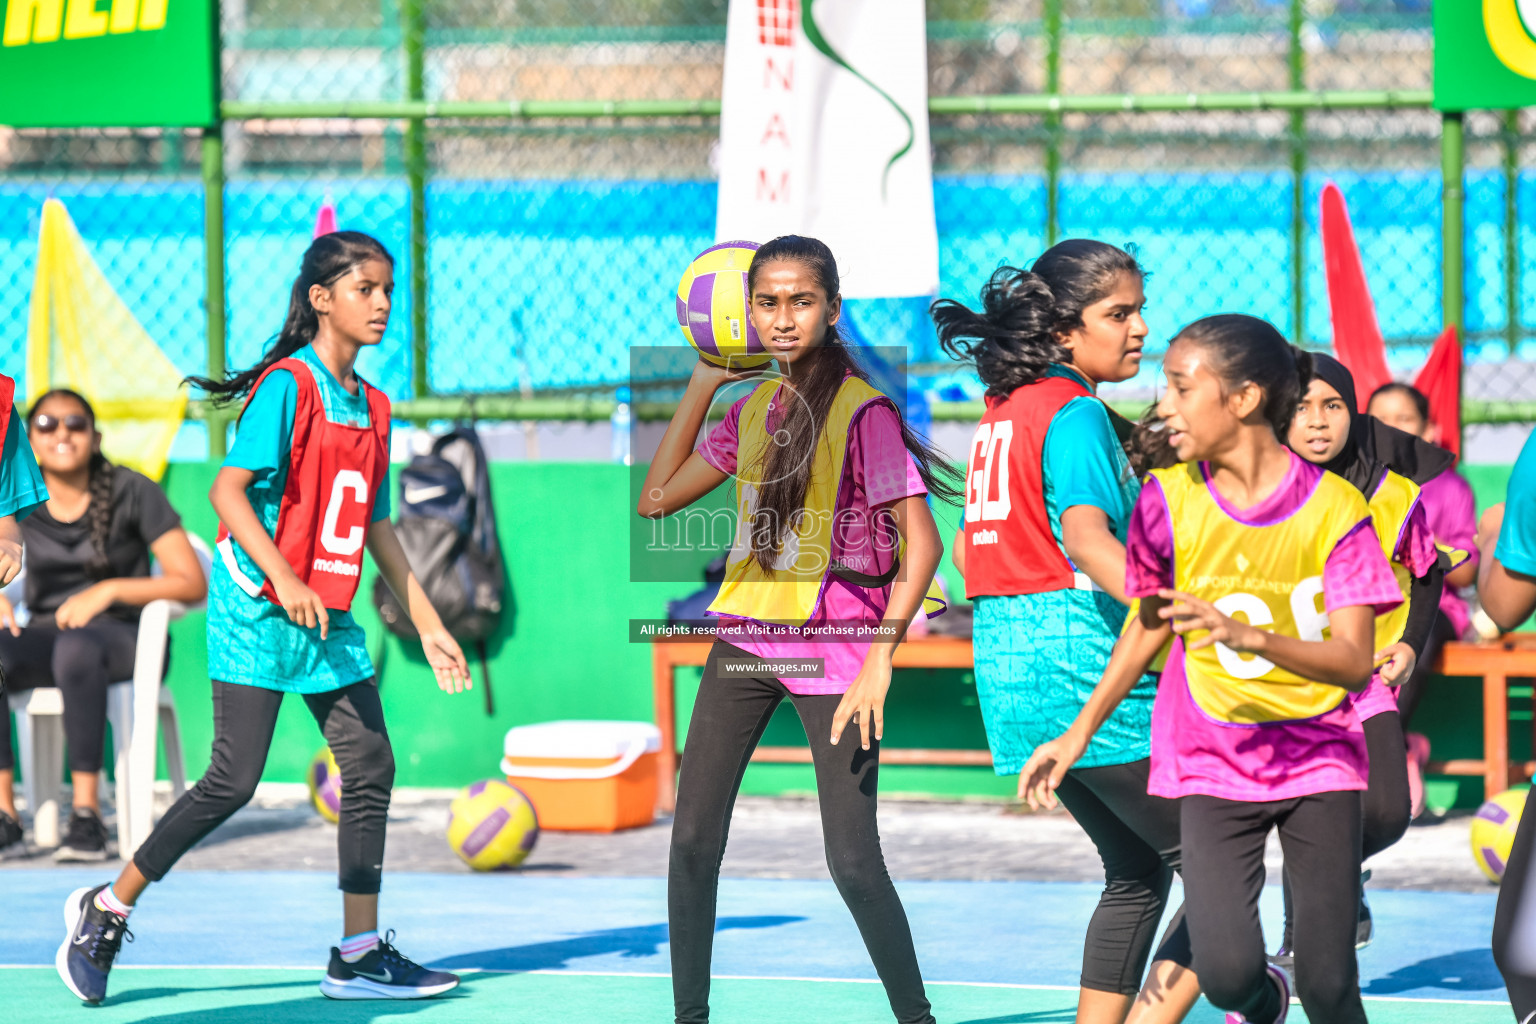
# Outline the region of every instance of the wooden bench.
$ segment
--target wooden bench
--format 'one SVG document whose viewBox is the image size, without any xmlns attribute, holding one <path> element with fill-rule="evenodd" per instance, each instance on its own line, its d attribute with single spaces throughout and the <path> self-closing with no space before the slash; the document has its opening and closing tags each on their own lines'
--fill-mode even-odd
<svg viewBox="0 0 1536 1024">
<path fill-rule="evenodd" d="M 1482 776 L 1488 797 L 1502 791 L 1512 783 L 1536 778 L 1536 762 L 1509 765 L 1508 690 L 1511 679 L 1536 679 L 1536 634 L 1511 634 L 1493 643 L 1446 643 L 1435 667 L 1437 674 L 1483 678 L 1483 758 L 1429 762 L 1427 773 L 1457 776 Z M 674 805 L 678 751 L 676 720 L 675 671 L 678 666 L 704 666 L 711 645 L 703 641 L 653 643 L 653 689 L 655 722 L 661 732 L 659 808 L 670 812 Z M 930 635 L 901 643 L 893 657 L 893 668 L 972 668 L 974 654 L 970 640 Z M 881 763 L 932 766 L 991 766 L 991 755 L 987 750 L 900 748 L 882 748 Z M 783 763 L 810 763 L 809 747 L 759 747 L 752 756 L 754 762 Z"/>
<path fill-rule="evenodd" d="M 1511 766 L 1509 759 L 1509 730 L 1508 689 L 1512 679 L 1536 679 L 1536 634 L 1509 634 L 1499 640 L 1485 643 L 1447 643 L 1435 665 L 1436 673 L 1448 676 L 1481 677 L 1483 682 L 1483 756 L 1482 760 L 1466 759 L 1430 762 L 1426 770 L 1428 774 L 1483 777 L 1485 799 L 1505 790 L 1513 783 L 1526 781 L 1536 775 L 1536 761 Z"/>
</svg>

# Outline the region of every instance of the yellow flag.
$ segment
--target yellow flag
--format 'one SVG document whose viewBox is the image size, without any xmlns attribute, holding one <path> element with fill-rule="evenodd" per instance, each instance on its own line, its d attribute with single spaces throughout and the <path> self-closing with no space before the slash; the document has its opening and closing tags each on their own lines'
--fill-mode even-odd
<svg viewBox="0 0 1536 1024">
<path fill-rule="evenodd" d="M 29 404 L 51 388 L 66 387 L 83 394 L 93 405 L 103 437 L 103 452 L 111 461 L 127 465 L 158 481 L 163 475 L 172 443 L 183 419 L 188 398 L 180 383 L 182 376 L 123 302 L 93 260 L 61 201 L 51 198 L 44 203 L 36 273 L 29 311 L 27 350 L 27 395 Z"/>
</svg>

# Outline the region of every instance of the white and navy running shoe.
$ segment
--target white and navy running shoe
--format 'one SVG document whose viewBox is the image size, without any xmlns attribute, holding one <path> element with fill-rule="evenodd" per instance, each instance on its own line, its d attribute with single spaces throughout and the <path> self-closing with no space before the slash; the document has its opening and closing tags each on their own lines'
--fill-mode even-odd
<svg viewBox="0 0 1536 1024">
<path fill-rule="evenodd" d="M 379 944 L 356 962 L 350 963 L 342 959 L 339 949 L 332 947 L 328 971 L 320 983 L 321 994 L 334 999 L 421 999 L 440 995 L 456 987 L 461 979 L 454 974 L 427 969 L 406 957 L 391 945 L 395 932 L 390 929 Z"/>
<path fill-rule="evenodd" d="M 105 998 L 109 972 L 125 938 L 131 942 L 133 937 L 126 927 L 126 918 L 95 906 L 95 897 L 107 885 L 78 889 L 69 896 L 63 909 L 67 934 L 56 955 L 56 967 L 62 980 L 77 997 L 91 1005 L 99 1004 Z"/>
</svg>

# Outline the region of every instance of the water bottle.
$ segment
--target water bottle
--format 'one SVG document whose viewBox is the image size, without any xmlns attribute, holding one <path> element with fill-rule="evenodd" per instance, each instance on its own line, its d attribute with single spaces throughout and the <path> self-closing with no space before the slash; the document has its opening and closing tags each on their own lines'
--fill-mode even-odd
<svg viewBox="0 0 1536 1024">
<path fill-rule="evenodd" d="M 631 440 L 631 428 L 632 418 L 630 402 L 631 394 L 629 387 L 619 387 L 615 394 L 616 404 L 610 420 L 611 428 L 611 453 L 612 461 L 626 465 L 632 465 Z"/>
</svg>

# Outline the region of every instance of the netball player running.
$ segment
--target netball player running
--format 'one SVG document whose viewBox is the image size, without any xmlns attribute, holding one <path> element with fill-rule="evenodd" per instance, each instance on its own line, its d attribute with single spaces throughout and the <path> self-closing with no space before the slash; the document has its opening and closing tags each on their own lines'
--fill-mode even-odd
<svg viewBox="0 0 1536 1024">
<path fill-rule="evenodd" d="M 701 359 L 647 472 L 638 513 L 657 518 L 680 511 L 733 477 L 739 530 L 712 613 L 721 617 L 686 736 L 672 834 L 668 889 L 672 973 L 677 1024 L 703 1024 L 707 1019 L 718 878 L 734 799 L 751 756 L 776 706 L 788 697 L 803 722 L 814 761 L 828 866 L 862 936 L 898 1021 L 908 1024 L 933 1022 L 904 909 L 884 865 L 876 822 L 878 756 L 893 652 L 928 591 L 943 548 L 924 496 L 929 491 L 957 500 L 959 491 L 938 477 L 939 455 L 911 435 L 892 400 L 871 386 L 836 330 L 841 312 L 838 271 L 831 251 L 816 239 L 785 235 L 758 248 L 749 270 L 753 323 L 780 371 L 734 405 L 698 451 L 692 450 L 715 394 L 734 375 Z M 820 658 L 820 675 L 763 662 L 770 657 L 800 664 Z M 874 640 L 836 631 L 877 627 L 883 620 L 892 630 Z"/>
<path fill-rule="evenodd" d="M 1096 387 L 1136 375 L 1145 338 L 1143 272 L 1131 254 L 1101 242 L 1073 238 L 1051 248 L 1027 271 L 1005 266 L 983 287 L 979 311 L 945 299 L 932 308 L 941 341 L 950 354 L 973 362 L 987 390 L 986 409 L 970 449 L 964 526 L 955 542 L 975 611 L 976 681 L 996 773 L 1017 773 L 1036 746 L 1068 729 L 1102 675 L 1126 615 L 1124 539 L 1140 488 Z M 1062 778 L 1058 795 L 1093 841 L 1104 865 L 1105 885 L 1085 936 L 1077 1017 L 1078 1024 L 1121 1024 L 1137 995 L 1178 860 L 1179 805 L 1148 793 L 1150 729 L 1156 677 L 1143 674 L 1093 739 L 1080 761 Z M 1181 961 L 1188 968 L 1188 955 L 1166 944 L 1157 961 Z"/>
<path fill-rule="evenodd" d="M 1310 374 L 1309 357 L 1293 350 L 1270 324 L 1248 316 L 1224 315 L 1199 320 L 1179 332 L 1164 359 L 1169 388 L 1159 407 L 1182 465 L 1153 471 L 1137 502 L 1127 538 L 1127 594 L 1142 599 L 1140 614 L 1116 646 L 1102 681 L 1066 734 L 1037 748 L 1023 772 L 1033 799 L 1052 804 L 1062 780 L 1168 639 L 1175 635 L 1153 709 L 1150 791 L 1181 800 L 1181 839 L 1186 915 L 1195 971 L 1205 995 L 1234 1022 L 1273 1024 L 1288 1013 L 1289 979 L 1266 962 L 1258 911 L 1266 834 L 1276 828 L 1294 879 L 1297 990 L 1312 1024 L 1363 1024 L 1354 948 L 1359 880 L 1361 801 L 1367 767 L 1365 738 L 1347 693 L 1365 689 L 1372 675 L 1374 618 L 1402 602 L 1401 592 L 1373 531 L 1365 498 L 1345 480 L 1302 460 L 1282 444 Z"/>
<path fill-rule="evenodd" d="M 449 990 L 459 979 L 414 964 L 378 934 L 377 911 L 394 762 L 363 631 L 349 614 L 366 549 L 411 616 L 439 687 L 457 693 L 468 686 L 467 665 L 411 571 L 388 518 L 389 400 L 353 372 L 361 348 L 380 343 L 390 315 L 394 261 L 377 240 L 350 230 L 317 237 L 305 254 L 282 330 L 258 365 L 225 381 L 193 379 L 217 400 L 248 396 L 236 440 L 209 495 L 223 525 L 209 596 L 207 653 L 213 691 L 215 731 L 210 767 L 199 782 L 171 807 L 113 884 L 80 889 L 65 901 L 66 932 L 55 963 L 66 986 L 86 1003 L 100 1003 L 133 906 L 151 882 L 161 879 L 185 852 L 250 800 L 264 767 L 284 693 L 300 694 L 336 758 L 342 782 L 338 846 L 344 935 L 319 986 L 332 998 L 421 998 Z M 260 900 L 260 891 L 231 894 L 236 901 Z"/>
<path fill-rule="evenodd" d="M 1411 821 L 1411 799 L 1405 738 L 1396 700 L 1397 690 L 1410 676 L 1431 635 L 1439 610 L 1445 572 L 1454 560 L 1447 554 L 1443 564 L 1420 497 L 1420 485 L 1448 470 L 1455 459 L 1447 451 L 1358 412 L 1353 376 L 1343 364 L 1328 354 L 1313 353 L 1314 376 L 1303 397 L 1289 431 L 1288 445 L 1304 459 L 1346 479 L 1366 497 L 1377 537 L 1399 583 L 1404 602 L 1376 620 L 1376 662 L 1382 666 L 1365 691 L 1351 696 L 1364 730 L 1370 762 L 1368 789 L 1363 793 L 1362 858 L 1367 859 L 1399 841 Z M 1373 938 L 1373 922 L 1362 888 L 1355 948 L 1364 948 Z M 1290 967 L 1292 942 L 1289 911 L 1284 936 L 1274 962 Z M 1289 872 L 1284 877 L 1287 909 L 1290 905 Z"/>
<path fill-rule="evenodd" d="M 1536 612 L 1536 434 L 1526 442 L 1511 474 L 1505 504 L 1488 509 L 1480 524 L 1479 539 L 1482 555 L 1478 592 L 1483 610 L 1501 630 L 1513 630 Z M 1523 1024 L 1536 1023 L 1536 885 L 1532 884 L 1533 849 L 1536 845 L 1536 806 L 1528 795 L 1500 888 L 1492 937 L 1493 956 L 1505 981 L 1517 1019 Z"/>
</svg>

